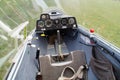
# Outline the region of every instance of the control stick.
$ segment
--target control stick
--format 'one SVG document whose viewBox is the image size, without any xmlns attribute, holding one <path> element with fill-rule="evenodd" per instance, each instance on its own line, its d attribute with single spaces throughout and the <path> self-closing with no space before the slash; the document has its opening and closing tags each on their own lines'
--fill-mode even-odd
<svg viewBox="0 0 120 80">
<path fill-rule="evenodd" d="M 61 49 L 61 42 L 60 38 L 61 40 L 60 35 L 60 30 L 57 30 L 57 34 L 58 44 L 58 52 L 62 60 L 64 60 L 64 59 Z"/>
</svg>

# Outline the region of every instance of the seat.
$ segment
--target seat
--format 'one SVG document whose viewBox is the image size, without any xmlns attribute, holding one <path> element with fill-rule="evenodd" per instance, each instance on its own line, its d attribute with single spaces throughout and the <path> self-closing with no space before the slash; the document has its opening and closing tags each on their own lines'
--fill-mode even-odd
<svg viewBox="0 0 120 80">
<path fill-rule="evenodd" d="M 40 68 L 42 76 L 42 80 L 58 80 L 58 79 L 60 76 L 63 70 L 66 66 L 68 66 L 72 67 L 75 71 L 76 72 L 81 65 L 86 65 L 86 61 L 84 52 L 82 51 L 76 50 L 78 51 L 74 51 L 69 54 L 68 57 L 65 58 L 70 58 L 65 60 L 67 61 L 58 62 L 54 62 L 52 61 L 52 57 L 50 55 L 42 56 L 39 57 L 40 63 Z"/>
</svg>

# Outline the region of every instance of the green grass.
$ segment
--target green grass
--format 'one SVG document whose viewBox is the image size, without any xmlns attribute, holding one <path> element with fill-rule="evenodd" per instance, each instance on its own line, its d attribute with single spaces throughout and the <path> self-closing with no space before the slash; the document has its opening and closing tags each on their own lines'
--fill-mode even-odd
<svg viewBox="0 0 120 80">
<path fill-rule="evenodd" d="M 50 7 L 53 7 L 57 5 L 55 3 L 54 0 L 44 0 L 46 4 Z"/>
<path fill-rule="evenodd" d="M 40 17 L 39 16 L 41 12 L 41 8 L 39 8 L 39 11 L 35 11 L 32 5 L 32 4 L 31 0 L 27 1 L 28 0 L 1 0 L 0 3 L 0 20 L 4 22 L 6 25 L 10 26 L 11 30 L 12 29 L 16 27 L 20 24 L 23 23 L 23 22 L 28 20 L 29 22 L 29 24 L 27 28 L 28 33 L 29 35 L 29 31 L 30 33 L 32 29 L 35 28 L 36 19 Z M 4 40 L 0 38 L 1 43 L 0 44 L 0 58 L 4 56 L 6 54 L 11 50 L 14 48 L 14 39 L 10 38 L 6 32 L 5 32 L 1 30 L 0 29 L 0 34 L 7 36 L 9 40 L 8 41 L 4 41 Z"/>
<path fill-rule="evenodd" d="M 77 19 L 78 23 L 90 29 L 90 28 L 94 28 L 96 32 L 97 33 L 101 35 L 107 40 L 112 43 L 113 43 L 117 46 L 120 47 L 120 30 L 119 32 L 120 28 L 120 2 L 115 0 L 61 0 L 61 3 L 65 11 L 68 14 L 75 16 Z"/>
<path fill-rule="evenodd" d="M 35 22 L 37 16 L 38 18 L 40 14 L 40 12 L 37 12 L 33 10 L 35 9 L 31 6 L 29 5 L 32 5 L 30 1 L 25 3 L 23 2 L 26 0 L 15 0 L 17 1 L 13 0 L 8 1 L 10 0 L 1 0 L 0 3 L 0 20 L 2 20 L 5 24 L 10 26 L 11 30 L 12 29 L 16 27 L 23 22 L 28 20 L 30 21 L 30 25 L 29 23 L 27 30 L 28 28 L 28 34 L 35 26 Z M 2 57 L 14 48 L 14 39 L 10 38 L 5 32 L 1 30 L 0 33 L 1 34 L 7 36 L 9 40 L 7 41 L 4 40 L 0 38 L 1 43 L 0 44 L 0 58 Z M 36 17 L 33 18 L 34 17 L 29 16 L 28 12 L 32 15 L 36 14 Z"/>
<path fill-rule="evenodd" d="M 14 49 L 14 39 L 13 39 L 9 37 L 8 36 L 9 40 L 10 41 L 6 41 L 2 39 L 0 39 L 1 44 L 0 42 L 0 58 L 3 57 L 13 49 Z"/>
<path fill-rule="evenodd" d="M 11 63 L 9 61 L 5 61 L 7 62 L 0 68 L 0 80 L 3 80 L 4 77 L 9 68 Z"/>
<path fill-rule="evenodd" d="M 39 6 L 39 10 L 38 11 L 34 9 L 33 5 L 32 4 L 32 0 L 0 0 L 0 20 L 4 22 L 5 24 L 10 26 L 11 30 L 12 29 L 16 27 L 20 24 L 23 23 L 23 22 L 28 20 L 29 22 L 29 24 L 27 28 L 27 33 L 29 34 L 31 31 L 32 30 L 34 29 L 36 24 L 36 20 L 39 18 L 41 11 L 42 11 L 40 7 Z M 6 41 L 0 38 L 0 58 L 2 58 L 3 57 L 13 49 L 15 48 L 15 44 L 14 42 L 15 40 L 8 36 L 8 34 L 1 29 L 0 30 L 0 34 L 5 35 L 8 39 L 8 41 Z M 2 80 L 2 78 L 3 78 L 5 74 L 8 69 L 11 62 L 12 61 L 7 61 L 10 59 L 8 59 L 0 69 L 0 80 Z M 19 41 L 19 44 L 21 44 L 21 41 Z M 23 31 L 20 33 L 23 34 Z M 15 55 L 14 53 L 12 56 Z"/>
</svg>

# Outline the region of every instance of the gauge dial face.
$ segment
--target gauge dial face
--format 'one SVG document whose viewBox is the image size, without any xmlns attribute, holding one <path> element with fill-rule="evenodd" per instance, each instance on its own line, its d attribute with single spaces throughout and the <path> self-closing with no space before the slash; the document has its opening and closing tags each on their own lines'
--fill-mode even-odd
<svg viewBox="0 0 120 80">
<path fill-rule="evenodd" d="M 44 28 L 44 22 L 42 21 L 38 21 L 38 26 L 42 28 L 43 26 Z"/>
<path fill-rule="evenodd" d="M 51 27 L 52 25 L 52 20 L 48 19 L 50 20 L 46 20 L 45 23 L 46 27 Z"/>
<path fill-rule="evenodd" d="M 59 18 L 58 20 L 57 18 L 54 22 L 56 23 L 54 24 L 59 24 L 60 22 Z"/>
<path fill-rule="evenodd" d="M 42 19 L 46 19 L 46 15 L 42 15 L 41 17 Z"/>
<path fill-rule="evenodd" d="M 40 17 L 41 20 L 45 20 L 50 19 L 50 18 L 49 14 L 42 14 Z"/>
<path fill-rule="evenodd" d="M 67 19 L 65 18 L 63 18 L 61 22 L 63 25 L 67 25 Z"/>
<path fill-rule="evenodd" d="M 75 19 L 73 18 L 69 18 L 68 22 L 70 23 L 68 24 L 74 24 L 75 23 Z"/>
</svg>

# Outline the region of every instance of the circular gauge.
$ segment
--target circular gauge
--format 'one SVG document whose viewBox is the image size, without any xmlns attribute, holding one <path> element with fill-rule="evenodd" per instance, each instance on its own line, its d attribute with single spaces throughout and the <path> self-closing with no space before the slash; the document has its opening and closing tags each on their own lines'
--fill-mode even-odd
<svg viewBox="0 0 120 80">
<path fill-rule="evenodd" d="M 49 19 L 50 19 L 50 17 L 47 13 L 46 18 Z"/>
<path fill-rule="evenodd" d="M 46 19 L 46 15 L 42 15 L 41 17 L 42 19 Z"/>
<path fill-rule="evenodd" d="M 67 19 L 65 18 L 63 18 L 61 22 L 63 25 L 67 25 Z"/>
<path fill-rule="evenodd" d="M 42 21 L 38 21 L 38 26 L 40 27 L 44 27 L 44 22 Z"/>
<path fill-rule="evenodd" d="M 50 20 L 46 20 L 45 23 L 46 27 L 51 27 L 52 25 L 52 21 Z"/>
<path fill-rule="evenodd" d="M 74 24 L 75 23 L 75 19 L 73 18 L 69 18 L 68 22 L 70 23 L 68 24 Z"/>
<path fill-rule="evenodd" d="M 59 22 L 59 19 L 57 19 L 53 22 L 56 24 L 59 24 L 60 20 Z"/>
</svg>

